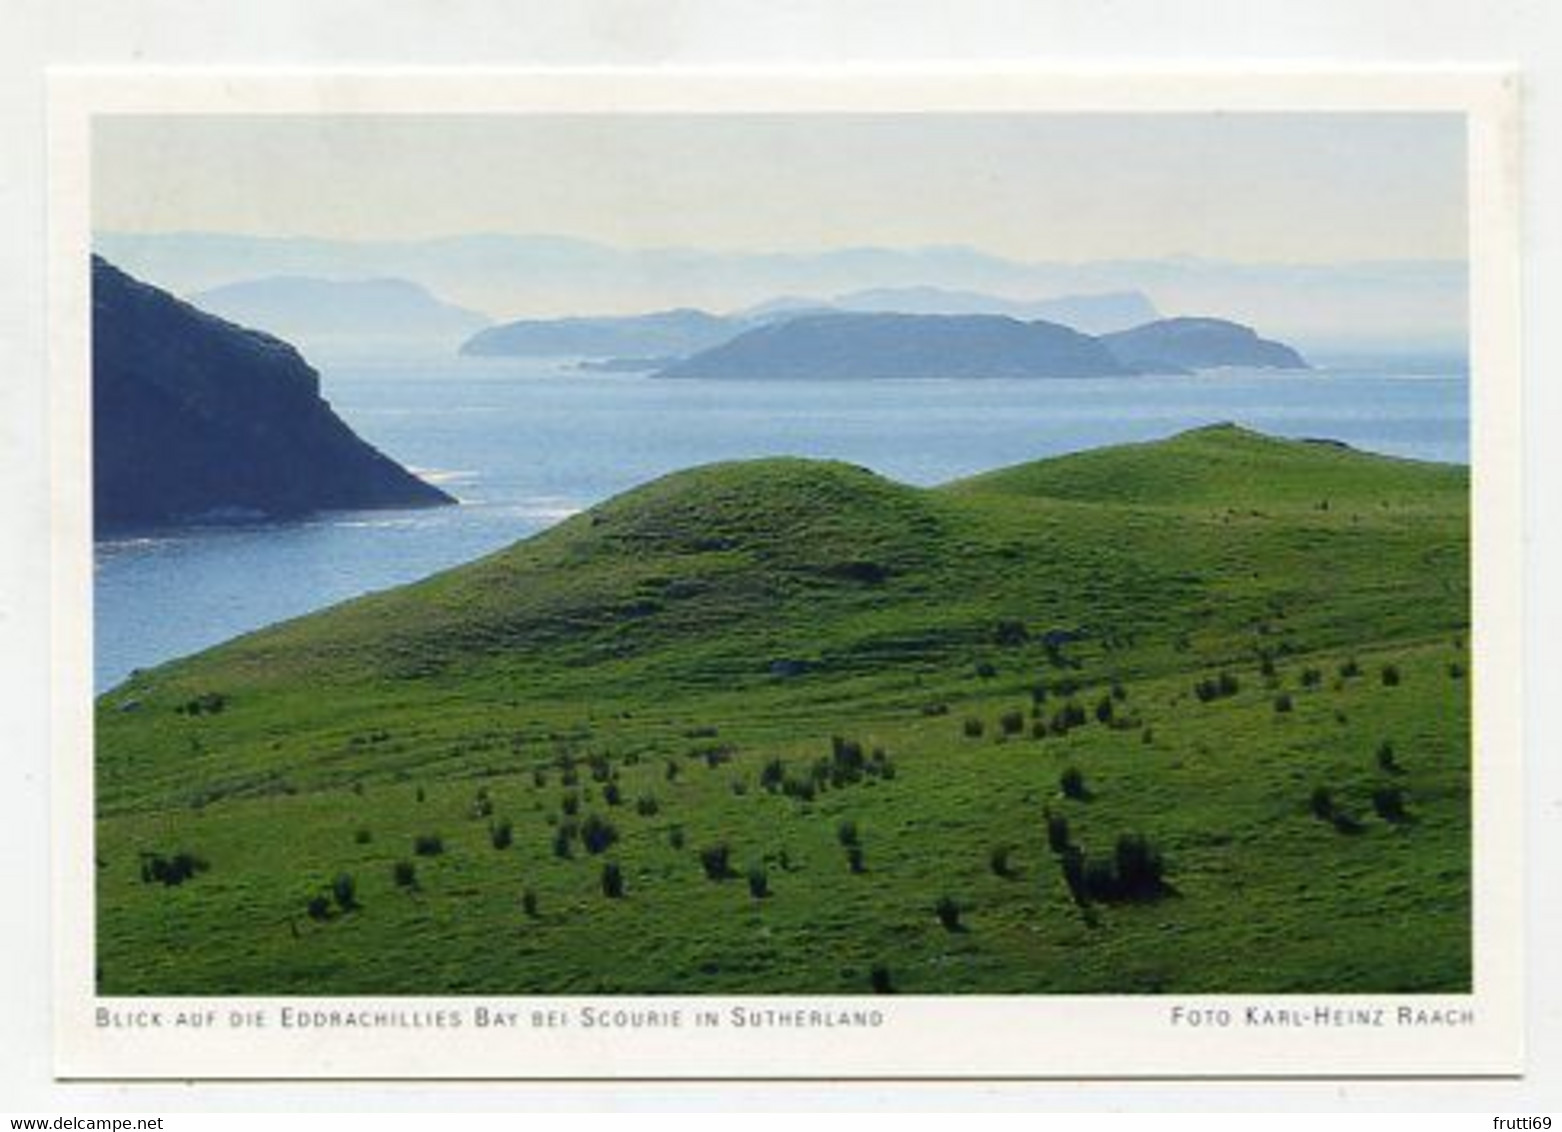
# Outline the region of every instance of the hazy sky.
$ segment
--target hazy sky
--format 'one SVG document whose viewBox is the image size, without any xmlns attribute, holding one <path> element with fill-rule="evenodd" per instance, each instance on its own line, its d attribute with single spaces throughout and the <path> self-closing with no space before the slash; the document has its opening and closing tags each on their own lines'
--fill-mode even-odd
<svg viewBox="0 0 1562 1132">
<path fill-rule="evenodd" d="M 270 235 L 397 239 L 479 232 L 560 233 L 627 247 L 684 246 L 740 251 L 809 251 L 842 246 L 966 245 L 1016 259 L 1078 260 L 1193 255 L 1251 261 L 1319 262 L 1465 257 L 1463 120 L 1451 115 L 937 115 L 819 116 L 710 114 L 670 116 L 172 116 L 100 118 L 94 148 L 94 227 L 114 231 L 218 231 Z"/>
</svg>

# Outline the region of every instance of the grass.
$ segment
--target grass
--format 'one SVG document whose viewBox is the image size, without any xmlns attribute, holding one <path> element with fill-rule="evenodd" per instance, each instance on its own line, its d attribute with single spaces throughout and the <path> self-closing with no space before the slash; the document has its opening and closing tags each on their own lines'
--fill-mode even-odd
<svg viewBox="0 0 1562 1132">
<path fill-rule="evenodd" d="M 1215 427 L 1167 440 L 1049 460 L 931 490 L 906 488 L 849 465 L 782 459 L 700 468 L 658 480 L 470 566 L 263 631 L 143 674 L 101 698 L 98 711 L 98 959 L 102 994 L 845 993 L 1455 992 L 1470 987 L 1467 472 Z M 1153 844 L 1166 882 L 1155 898 L 1080 906 L 1048 841 L 1048 807 L 1086 861 L 1110 860 L 1124 836 Z M 209 867 L 176 886 L 142 881 L 144 854 L 190 852 Z M 354 877 L 351 915 L 306 916 L 324 882 Z M 1091 709 L 1060 734 L 1012 724 L 1074 701 Z M 585 849 L 579 823 L 612 813 L 611 862 Z M 725 845 L 734 877 L 712 884 L 700 855 Z M 1353 828 L 1314 816 L 1311 798 L 1320 785 Z M 1062 796 L 1059 777 L 1073 767 L 1089 785 L 1089 803 Z M 437 835 L 443 848 L 400 876 L 419 839 Z M 1203 699 L 1195 691 L 1225 673 L 1236 690 Z M 886 753 L 840 774 L 842 751 Z M 1399 756 L 1391 782 L 1376 753 L 1386 741 Z M 934 914 L 945 898 L 959 908 L 957 932 Z"/>
</svg>

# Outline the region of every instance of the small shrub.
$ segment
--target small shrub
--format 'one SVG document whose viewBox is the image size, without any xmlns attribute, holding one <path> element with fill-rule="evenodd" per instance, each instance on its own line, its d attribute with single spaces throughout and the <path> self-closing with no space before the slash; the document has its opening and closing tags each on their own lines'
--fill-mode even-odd
<svg viewBox="0 0 1562 1132">
<path fill-rule="evenodd" d="M 489 827 L 490 840 L 494 849 L 503 851 L 511 847 L 513 841 L 513 826 L 511 821 L 506 818 Z"/>
<path fill-rule="evenodd" d="M 668 833 L 668 839 L 670 847 L 677 850 L 684 849 L 686 842 L 686 836 L 682 826 L 673 826 Z"/>
<path fill-rule="evenodd" d="M 1361 833 L 1364 827 L 1355 817 L 1347 811 L 1336 808 L 1332 815 L 1331 821 L 1337 831 L 1343 834 L 1351 835 Z"/>
<path fill-rule="evenodd" d="M 891 975 L 889 969 L 884 964 L 875 964 L 870 971 L 869 982 L 874 993 L 881 994 L 890 994 L 894 993 Z"/>
<path fill-rule="evenodd" d="M 1379 768 L 1388 773 L 1395 774 L 1401 773 L 1401 769 L 1397 761 L 1396 752 L 1392 742 L 1384 740 L 1379 746 L 1376 753 L 1376 761 Z"/>
<path fill-rule="evenodd" d="M 1311 795 L 1309 805 L 1312 815 L 1321 820 L 1331 820 L 1334 813 L 1334 805 L 1332 793 L 1327 787 L 1321 785 L 1314 788 Z"/>
<path fill-rule="evenodd" d="M 1317 667 L 1308 667 L 1303 669 L 1301 677 L 1301 682 L 1304 687 L 1310 688 L 1314 688 L 1320 685 L 1322 678 L 1322 673 Z"/>
<path fill-rule="evenodd" d="M 1350 658 L 1340 665 L 1338 671 L 1340 676 L 1347 679 L 1356 677 L 1360 675 L 1361 671 L 1359 663 L 1355 658 Z"/>
<path fill-rule="evenodd" d="M 621 804 L 622 798 L 620 788 L 616 782 L 608 782 L 603 791 L 603 798 L 607 805 L 612 806 L 617 806 Z"/>
<path fill-rule="evenodd" d="M 993 636 L 994 642 L 1001 647 L 1015 647 L 1025 644 L 1029 639 L 1028 630 L 1022 621 L 1010 619 L 1001 620 L 996 624 Z"/>
<path fill-rule="evenodd" d="M 1000 717 L 999 724 L 1001 732 L 1006 736 L 1019 735 L 1023 730 L 1025 725 L 1024 712 L 1017 710 L 1005 711 Z"/>
<path fill-rule="evenodd" d="M 701 850 L 699 855 L 703 871 L 707 878 L 714 881 L 724 880 L 731 875 L 730 860 L 730 849 L 724 842 Z"/>
<path fill-rule="evenodd" d="M 680 771 L 679 765 L 676 761 L 669 759 L 665 765 L 664 776 L 666 781 L 670 782 L 674 781 L 678 778 Z"/>
<path fill-rule="evenodd" d="M 935 717 L 947 715 L 949 709 L 947 704 L 942 702 L 925 703 L 920 710 L 922 715 L 926 717 Z"/>
<path fill-rule="evenodd" d="M 306 906 L 306 912 L 311 919 L 318 921 L 324 921 L 330 917 L 330 900 L 323 894 L 316 894 L 309 899 Z"/>
<path fill-rule="evenodd" d="M 636 801 L 636 811 L 639 816 L 646 817 L 656 816 L 659 812 L 659 803 L 654 795 L 642 795 Z"/>
<path fill-rule="evenodd" d="M 1464 667 L 1458 662 L 1449 662 L 1447 669 L 1450 679 L 1457 680 L 1461 679 L 1465 673 Z"/>
<path fill-rule="evenodd" d="M 536 919 L 539 914 L 539 900 L 535 891 L 529 888 L 523 892 L 521 903 L 523 913 L 529 918 Z"/>
<path fill-rule="evenodd" d="M 947 930 L 952 932 L 961 930 L 961 921 L 962 909 L 958 902 L 948 895 L 941 896 L 934 908 L 935 913 L 942 926 Z"/>
<path fill-rule="evenodd" d="M 1060 814 L 1048 813 L 1046 819 L 1047 835 L 1049 847 L 1054 853 L 1062 854 L 1067 852 L 1071 846 L 1071 840 L 1069 824 L 1067 817 Z"/>
<path fill-rule="evenodd" d="M 157 853 L 142 853 L 140 873 L 143 883 L 160 883 L 168 887 L 177 886 L 210 868 L 205 860 L 189 852 L 181 851 L 167 858 Z"/>
<path fill-rule="evenodd" d="M 1030 734 L 1033 739 L 1042 739 L 1046 737 L 1048 733 L 1046 722 L 1038 716 L 1031 724 Z"/>
<path fill-rule="evenodd" d="M 426 793 L 424 787 L 418 786 L 415 791 L 415 800 L 419 803 L 425 802 L 426 798 Z"/>
<path fill-rule="evenodd" d="M 1292 698 L 1289 693 L 1280 693 L 1274 697 L 1273 705 L 1275 712 L 1279 714 L 1284 714 L 1292 712 L 1294 706 Z"/>
<path fill-rule="evenodd" d="M 1012 846 L 1001 845 L 992 848 L 989 853 L 989 865 L 992 872 L 999 877 L 1007 879 L 1012 878 L 1015 874 L 1010 858 L 1012 851 Z"/>
<path fill-rule="evenodd" d="M 624 894 L 624 879 L 620 866 L 614 862 L 607 862 L 602 866 L 601 877 L 601 885 L 604 895 L 611 899 L 621 898 Z"/>
<path fill-rule="evenodd" d="M 1088 906 L 1090 897 L 1086 881 L 1086 871 L 1084 854 L 1078 847 L 1066 844 L 1059 858 L 1060 870 L 1074 902 L 1082 908 Z"/>
<path fill-rule="evenodd" d="M 1404 822 L 1408 816 L 1404 803 L 1404 792 L 1396 787 L 1383 786 L 1375 789 L 1372 795 L 1373 808 L 1379 816 L 1389 822 Z"/>
<path fill-rule="evenodd" d="M 768 875 L 763 865 L 754 865 L 747 870 L 747 882 L 751 896 L 757 899 L 763 899 L 770 895 L 768 884 Z"/>
<path fill-rule="evenodd" d="M 345 872 L 337 874 L 332 883 L 332 894 L 337 905 L 343 913 L 355 910 L 358 906 L 356 895 L 356 883 L 351 874 Z"/>
<path fill-rule="evenodd" d="M 580 795 L 576 792 L 571 791 L 563 796 L 561 802 L 561 812 L 568 816 L 574 816 L 578 814 L 580 806 Z"/>
<path fill-rule="evenodd" d="M 840 844 L 847 847 L 860 844 L 860 833 L 857 823 L 851 819 L 844 819 L 837 826 L 837 838 Z"/>
<path fill-rule="evenodd" d="M 573 839 L 576 831 L 574 826 L 566 823 L 561 823 L 555 833 L 552 843 L 552 849 L 555 856 L 561 859 L 570 859 L 573 855 Z"/>
<path fill-rule="evenodd" d="M 394 883 L 399 887 L 411 889 L 417 887 L 416 870 L 413 862 L 406 860 L 400 860 L 395 863 L 392 870 Z"/>
<path fill-rule="evenodd" d="M 539 768 L 533 770 L 532 777 L 533 786 L 540 789 L 546 787 L 547 783 L 547 776 L 544 769 Z"/>
<path fill-rule="evenodd" d="M 1142 834 L 1130 833 L 1118 837 L 1114 852 L 1117 890 L 1118 899 L 1137 900 L 1152 899 L 1161 894 L 1164 887 L 1162 857 Z"/>
<path fill-rule="evenodd" d="M 985 724 L 983 720 L 977 717 L 967 717 L 963 722 L 963 734 L 968 738 L 981 738 L 985 731 Z"/>
<path fill-rule="evenodd" d="M 975 666 L 975 672 L 978 677 L 982 679 L 991 679 L 997 676 L 997 671 L 995 665 L 989 661 L 980 661 Z"/>
<path fill-rule="evenodd" d="M 1388 664 L 1383 666 L 1381 670 L 1381 679 L 1383 686 L 1390 687 L 1398 686 L 1401 681 L 1400 671 L 1396 665 L 1392 664 Z"/>
<path fill-rule="evenodd" d="M 785 763 L 779 758 L 772 758 L 767 761 L 762 769 L 759 780 L 761 788 L 770 793 L 778 791 L 785 780 Z"/>
<path fill-rule="evenodd" d="M 863 848 L 859 845 L 847 846 L 846 853 L 849 869 L 852 874 L 860 875 L 866 871 Z"/>
<path fill-rule="evenodd" d="M 366 828 L 361 828 L 355 831 L 354 838 L 355 843 L 361 845 L 370 843 L 372 840 L 372 832 Z"/>
<path fill-rule="evenodd" d="M 1088 796 L 1083 774 L 1077 767 L 1071 766 L 1065 769 L 1060 776 L 1060 787 L 1065 797 L 1076 800 L 1086 800 Z"/>
<path fill-rule="evenodd" d="M 416 855 L 427 857 L 438 856 L 444 852 L 444 844 L 441 836 L 437 834 L 425 834 L 417 836 L 414 840 L 414 851 Z"/>
<path fill-rule="evenodd" d="M 1104 724 L 1110 724 L 1114 716 L 1114 701 L 1111 696 L 1102 696 L 1095 709 L 1095 716 L 1098 722 Z"/>
<path fill-rule="evenodd" d="M 620 838 L 615 826 L 593 813 L 587 817 L 581 825 L 579 835 L 582 843 L 589 853 L 593 855 L 601 854 Z"/>
</svg>

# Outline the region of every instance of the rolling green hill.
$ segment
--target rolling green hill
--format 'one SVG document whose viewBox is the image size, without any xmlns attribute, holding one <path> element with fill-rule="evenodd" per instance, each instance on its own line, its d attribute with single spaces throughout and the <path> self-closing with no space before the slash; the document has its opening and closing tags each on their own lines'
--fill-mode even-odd
<svg viewBox="0 0 1562 1132">
<path fill-rule="evenodd" d="M 700 467 L 643 486 L 472 565 L 259 632 L 135 677 L 99 700 L 97 723 L 99 974 L 103 993 L 1033 993 L 1457 991 L 1469 985 L 1468 472 L 1217 426 L 1155 442 L 1050 459 L 924 491 L 849 465 L 785 459 Z"/>
</svg>

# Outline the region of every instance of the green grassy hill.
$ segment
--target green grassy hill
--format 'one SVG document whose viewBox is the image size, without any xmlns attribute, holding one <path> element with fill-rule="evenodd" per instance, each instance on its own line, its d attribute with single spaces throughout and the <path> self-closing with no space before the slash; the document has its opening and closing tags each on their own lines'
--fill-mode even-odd
<svg viewBox="0 0 1562 1132">
<path fill-rule="evenodd" d="M 1046 460 L 926 491 L 845 464 L 774 460 L 696 468 L 655 481 L 470 566 L 262 631 L 135 677 L 100 700 L 97 723 L 99 983 L 103 993 L 1114 992 L 1454 991 L 1469 987 L 1468 471 L 1214 427 L 1155 442 Z"/>
</svg>

